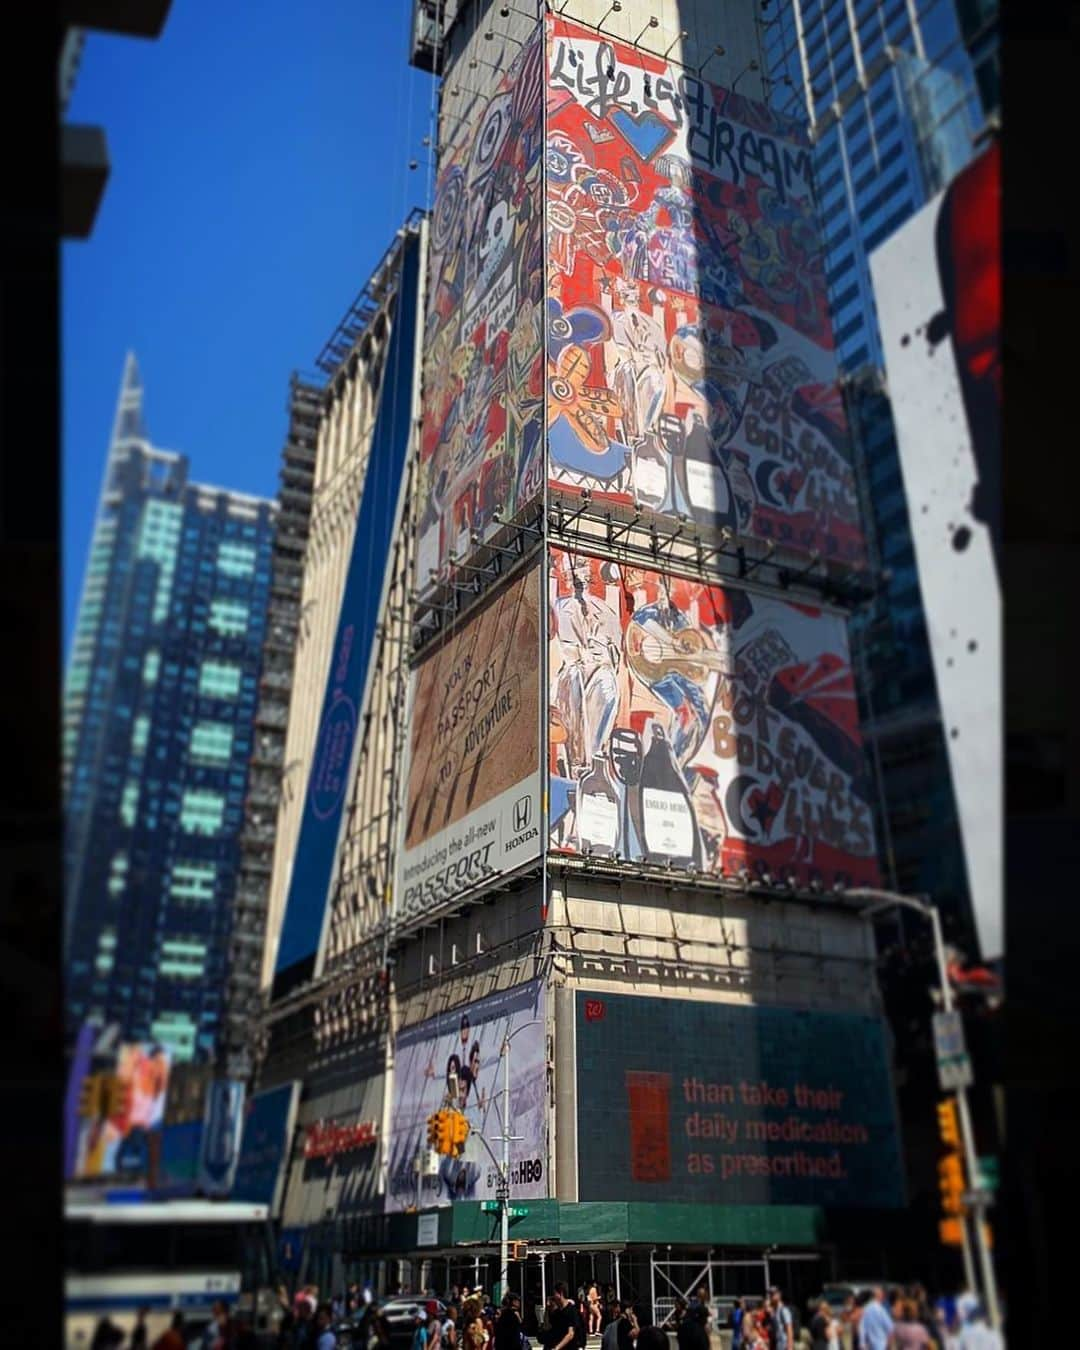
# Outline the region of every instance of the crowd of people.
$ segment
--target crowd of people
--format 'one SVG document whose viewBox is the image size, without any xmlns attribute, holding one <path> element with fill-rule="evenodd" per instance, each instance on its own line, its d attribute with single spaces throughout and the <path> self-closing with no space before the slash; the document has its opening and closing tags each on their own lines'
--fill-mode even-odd
<svg viewBox="0 0 1080 1350">
<path fill-rule="evenodd" d="M 721 1319 L 704 1284 L 688 1300 L 680 1299 L 659 1327 L 633 1299 L 620 1300 L 611 1285 L 602 1292 L 596 1282 L 578 1289 L 574 1298 L 564 1283 L 556 1283 L 543 1309 L 536 1309 L 533 1347 L 519 1295 L 508 1292 L 497 1310 L 484 1289 L 453 1286 L 441 1302 L 432 1291 L 418 1297 L 409 1350 L 584 1350 L 599 1337 L 599 1350 L 671 1350 L 672 1334 L 681 1350 L 733 1350 L 1002 1350 L 1002 1336 L 988 1325 L 984 1307 L 971 1294 L 931 1301 L 922 1285 L 887 1290 L 877 1286 L 837 1307 L 824 1300 L 809 1308 L 805 1320 L 776 1287 L 762 1300 L 739 1298 Z M 392 1350 L 392 1329 L 369 1289 L 354 1283 L 330 1301 L 320 1301 L 317 1285 L 304 1285 L 292 1296 L 281 1286 L 275 1350 L 337 1350 L 344 1342 L 353 1350 Z M 252 1350 L 258 1343 L 253 1329 L 218 1301 L 207 1324 L 188 1337 L 182 1313 L 175 1314 L 170 1328 L 149 1345 L 145 1310 L 128 1338 L 103 1318 L 89 1350 Z"/>
</svg>

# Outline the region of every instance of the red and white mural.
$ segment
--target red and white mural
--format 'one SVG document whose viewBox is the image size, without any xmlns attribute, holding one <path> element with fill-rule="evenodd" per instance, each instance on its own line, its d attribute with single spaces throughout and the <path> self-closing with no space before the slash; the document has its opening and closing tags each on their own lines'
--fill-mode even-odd
<svg viewBox="0 0 1080 1350">
<path fill-rule="evenodd" d="M 549 751 L 551 850 L 642 862 L 703 874 L 737 874 L 745 867 L 754 877 L 793 878 L 799 885 L 874 884 L 878 878 L 871 805 L 872 781 L 859 732 L 856 697 L 843 618 L 816 608 L 552 549 L 549 555 Z"/>
<path fill-rule="evenodd" d="M 700 527 L 773 541 L 792 549 L 858 565 L 864 560 L 847 428 L 838 385 L 812 179 L 810 149 L 800 128 L 765 107 L 590 30 L 549 15 L 547 23 L 546 237 L 547 263 L 547 430 L 550 483 L 663 515 L 689 517 Z"/>
</svg>

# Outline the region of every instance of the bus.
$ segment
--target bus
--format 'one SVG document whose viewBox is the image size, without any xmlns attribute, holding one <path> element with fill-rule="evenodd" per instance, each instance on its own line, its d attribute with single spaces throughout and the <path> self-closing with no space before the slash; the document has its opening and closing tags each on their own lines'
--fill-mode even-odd
<svg viewBox="0 0 1080 1350">
<path fill-rule="evenodd" d="M 134 1327 L 138 1310 L 146 1307 L 149 1343 L 170 1326 L 175 1311 L 183 1312 L 189 1340 L 204 1330 L 215 1301 L 222 1300 L 253 1327 L 261 1343 L 273 1344 L 280 1312 L 274 1285 L 275 1265 L 272 1225 L 266 1205 L 200 1200 L 159 1201 L 133 1198 L 116 1202 L 68 1200 L 65 1206 L 65 1346 L 70 1350 L 88 1350 L 98 1323 L 105 1316 L 126 1333 Z"/>
</svg>

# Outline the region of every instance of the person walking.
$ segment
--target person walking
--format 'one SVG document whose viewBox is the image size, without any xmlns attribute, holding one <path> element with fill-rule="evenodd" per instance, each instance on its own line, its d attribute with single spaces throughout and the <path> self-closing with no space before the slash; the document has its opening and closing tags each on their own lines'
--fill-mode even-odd
<svg viewBox="0 0 1080 1350">
<path fill-rule="evenodd" d="M 680 1322 L 677 1333 L 678 1350 L 710 1350 L 710 1339 L 708 1329 L 709 1316 L 707 1307 L 696 1301 Z"/>
<path fill-rule="evenodd" d="M 592 1337 L 600 1334 L 601 1326 L 601 1310 L 599 1289 L 595 1282 L 591 1282 L 586 1292 L 586 1303 L 588 1336 Z"/>
<path fill-rule="evenodd" d="M 332 1306 L 325 1303 L 318 1307 L 315 1318 L 315 1350 L 336 1350 L 337 1340 L 335 1333 L 331 1330 L 334 1319 Z"/>
<path fill-rule="evenodd" d="M 744 1298 L 737 1298 L 732 1307 L 729 1317 L 729 1328 L 731 1332 L 731 1350 L 741 1350 L 743 1339 L 743 1324 L 746 1313 L 745 1302 Z"/>
<path fill-rule="evenodd" d="M 151 1350 L 185 1350 L 186 1342 L 184 1333 L 185 1327 L 183 1312 L 175 1312 L 172 1318 L 169 1328 L 158 1337 L 152 1345 Z"/>
<path fill-rule="evenodd" d="M 551 1339 L 548 1350 L 573 1350 L 577 1339 L 578 1314 L 572 1301 L 568 1295 L 566 1283 L 559 1281 L 554 1288 L 554 1308 L 551 1315 Z"/>
<path fill-rule="evenodd" d="M 413 1335 L 411 1345 L 411 1350 L 427 1350 L 429 1338 L 429 1334 L 427 1325 L 428 1315 L 425 1309 L 421 1308 L 415 1313 Z"/>
<path fill-rule="evenodd" d="M 457 1329 L 458 1309 L 457 1303 L 452 1301 L 447 1306 L 445 1319 L 442 1324 L 441 1339 L 444 1350 L 457 1350 L 458 1344 L 458 1333 Z"/>
<path fill-rule="evenodd" d="M 784 1302 L 781 1290 L 774 1286 L 769 1293 L 769 1322 L 770 1334 L 769 1339 L 772 1350 L 794 1350 L 794 1323 L 791 1310 Z"/>
<path fill-rule="evenodd" d="M 522 1323 L 520 1300 L 516 1294 L 508 1293 L 503 1298 L 500 1312 L 494 1327 L 494 1350 L 522 1350 L 523 1322 Z"/>
<path fill-rule="evenodd" d="M 966 1310 L 968 1314 L 957 1339 L 960 1350 L 1003 1350 L 1004 1340 L 1000 1331 L 989 1325 L 985 1307 L 977 1302 Z"/>
<path fill-rule="evenodd" d="M 858 1324 L 858 1350 L 887 1350 L 894 1327 L 893 1319 L 885 1305 L 885 1295 L 882 1287 L 878 1286 L 873 1289 L 871 1297 L 862 1309 Z"/>
<path fill-rule="evenodd" d="M 935 1342 L 918 1316 L 918 1308 L 913 1298 L 900 1299 L 897 1316 L 894 1320 L 892 1339 L 893 1350 L 931 1350 Z"/>
<path fill-rule="evenodd" d="M 602 1334 L 601 1350 L 632 1350 L 638 1335 L 638 1329 L 636 1323 L 617 1299 L 610 1304 L 608 1325 Z"/>
</svg>

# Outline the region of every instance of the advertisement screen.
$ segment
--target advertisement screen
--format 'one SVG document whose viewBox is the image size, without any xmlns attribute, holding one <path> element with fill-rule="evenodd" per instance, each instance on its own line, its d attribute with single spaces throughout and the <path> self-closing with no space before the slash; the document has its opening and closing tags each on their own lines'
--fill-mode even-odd
<svg viewBox="0 0 1080 1350">
<path fill-rule="evenodd" d="M 541 850 L 539 782 L 540 650 L 540 567 L 535 567 L 511 580 L 473 612 L 428 655 L 413 673 L 409 771 L 398 893 L 398 917 L 418 916 L 492 878 L 539 856 Z"/>
<path fill-rule="evenodd" d="M 859 565 L 864 553 L 828 308 L 823 251 L 812 187 L 811 150 L 800 127 L 763 105 L 710 84 L 663 60 L 561 19 L 549 16 L 546 135 L 548 456 L 551 483 L 696 524 Z"/>
<path fill-rule="evenodd" d="M 881 1020 L 870 1016 L 581 992 L 576 997 L 578 1167 L 580 1199 L 681 1202 L 742 1205 L 785 1204 L 878 1208 L 901 1207 L 906 1200 L 886 1037 Z"/>
<path fill-rule="evenodd" d="M 75 1173 L 80 1179 L 146 1170 L 149 1160 L 149 1133 L 163 1127 L 170 1068 L 170 1054 L 159 1045 L 130 1043 L 119 1046 L 114 1073 L 118 1089 L 111 1102 L 103 1104 L 103 1111 L 112 1108 L 110 1114 L 101 1114 L 84 1121 L 80 1133 Z"/>
<path fill-rule="evenodd" d="M 510 1043 L 510 1133 L 519 1137 L 510 1147 L 511 1184 L 515 1198 L 542 1198 L 548 1196 L 547 1109 L 547 1061 L 543 982 L 535 981 L 477 1001 L 399 1033 L 395 1046 L 386 1212 L 400 1212 L 416 1206 L 419 1194 L 422 1208 L 462 1201 L 482 1201 L 496 1198 L 497 1170 L 483 1142 L 502 1132 L 503 1076 L 502 1046 L 507 1036 L 521 1028 Z M 418 1179 L 412 1166 L 419 1150 L 427 1148 L 427 1119 L 446 1105 L 462 1111 L 471 1127 L 462 1158 L 441 1158 L 438 1176 Z M 501 1157 L 501 1145 L 493 1144 L 496 1157 Z"/>
<path fill-rule="evenodd" d="M 397 299 L 375 424 L 327 678 L 275 964 L 273 995 L 278 999 L 313 973 L 324 927 L 367 672 L 382 595 L 381 570 L 399 514 L 402 477 L 411 435 L 414 353 L 421 266 L 420 235 L 408 232 L 403 239 Z M 373 559 L 380 560 L 373 579 Z"/>
<path fill-rule="evenodd" d="M 800 884 L 874 884 L 878 878 L 871 809 L 871 779 L 859 732 L 855 690 L 843 619 L 820 609 L 551 549 L 549 582 L 549 745 L 551 850 L 603 858 L 637 861 L 705 874 L 792 877 Z"/>
<path fill-rule="evenodd" d="M 199 1188 L 207 1196 L 225 1197 L 230 1194 L 238 1161 L 244 1117 L 245 1086 L 243 1082 L 231 1080 L 215 1080 L 210 1085 L 206 1100 L 206 1108 L 199 1163 Z"/>
<path fill-rule="evenodd" d="M 463 560 L 473 551 L 474 534 L 485 539 L 535 500 L 543 485 L 542 416 L 543 379 L 542 332 L 543 275 L 540 212 L 541 191 L 542 31 L 538 25 L 487 102 L 467 89 L 445 98 L 441 163 L 433 208 L 424 368 L 424 426 L 422 434 L 417 586 L 422 593 L 444 574 L 452 554 Z"/>
<path fill-rule="evenodd" d="M 291 1153 L 300 1089 L 299 1081 L 294 1081 L 254 1094 L 246 1103 L 239 1158 L 230 1195 L 233 1200 L 268 1205 L 272 1217 L 277 1217 L 281 1202 L 285 1170 Z"/>
<path fill-rule="evenodd" d="M 999 150 L 993 145 L 872 255 L 871 267 L 897 441 L 937 687 L 982 958 L 993 961 L 1003 953 L 1003 768 L 1000 736 L 986 729 L 999 727 L 1003 716 L 1000 551 L 1001 444 L 1000 209 Z"/>
</svg>

